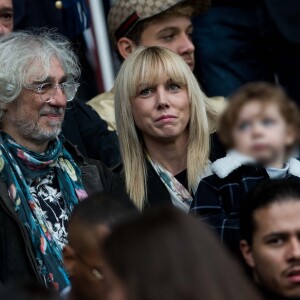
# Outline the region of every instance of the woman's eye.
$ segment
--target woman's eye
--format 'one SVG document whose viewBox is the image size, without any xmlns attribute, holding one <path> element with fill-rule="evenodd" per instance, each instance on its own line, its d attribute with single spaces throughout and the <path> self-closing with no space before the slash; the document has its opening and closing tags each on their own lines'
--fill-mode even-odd
<svg viewBox="0 0 300 300">
<path fill-rule="evenodd" d="M 181 89 L 181 86 L 179 84 L 175 83 L 172 83 L 168 85 L 168 89 L 171 91 L 177 91 Z"/>
<path fill-rule="evenodd" d="M 153 89 L 149 88 L 147 88 L 142 90 L 141 90 L 139 94 L 141 96 L 145 96 L 143 97 L 148 96 L 149 96 L 153 93 Z"/>
</svg>

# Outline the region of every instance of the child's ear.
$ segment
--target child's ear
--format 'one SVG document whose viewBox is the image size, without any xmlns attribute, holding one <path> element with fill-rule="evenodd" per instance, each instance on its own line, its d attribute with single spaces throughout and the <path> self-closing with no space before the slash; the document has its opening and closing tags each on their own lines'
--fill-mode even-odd
<svg viewBox="0 0 300 300">
<path fill-rule="evenodd" d="M 63 248 L 63 259 L 65 267 L 70 277 L 74 274 L 76 266 L 76 256 L 74 251 L 72 247 L 68 244 Z"/>
</svg>

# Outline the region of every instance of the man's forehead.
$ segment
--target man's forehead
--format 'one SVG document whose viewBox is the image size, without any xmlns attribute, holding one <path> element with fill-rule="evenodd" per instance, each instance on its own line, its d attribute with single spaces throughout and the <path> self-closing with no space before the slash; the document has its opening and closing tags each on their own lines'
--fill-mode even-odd
<svg viewBox="0 0 300 300">
<path fill-rule="evenodd" d="M 41 64 L 39 60 L 37 60 L 33 59 L 28 65 L 28 78 L 30 82 L 37 83 L 50 82 L 61 81 L 66 80 L 68 76 L 67 75 L 61 62 L 56 56 L 51 56 L 49 65 L 45 65 Z M 29 68 L 32 67 L 32 69 Z"/>
<path fill-rule="evenodd" d="M 156 27 L 160 30 L 162 30 L 170 28 L 176 28 L 187 29 L 192 27 L 192 23 L 190 18 L 186 16 L 167 16 L 169 17 L 161 18 L 155 18 L 148 23 L 146 27 L 147 29 L 147 27 L 152 25 Z"/>
<path fill-rule="evenodd" d="M 254 212 L 254 220 L 256 227 L 256 232 L 264 235 L 270 234 L 274 232 L 291 232 L 300 231 L 300 217 L 299 219 L 300 211 L 300 199 L 293 199 L 282 202 L 276 202 L 269 205 L 265 207 L 258 209 Z"/>
<path fill-rule="evenodd" d="M 1 11 L 3 9 L 12 9 L 12 0 L 0 0 L 0 7 Z"/>
</svg>

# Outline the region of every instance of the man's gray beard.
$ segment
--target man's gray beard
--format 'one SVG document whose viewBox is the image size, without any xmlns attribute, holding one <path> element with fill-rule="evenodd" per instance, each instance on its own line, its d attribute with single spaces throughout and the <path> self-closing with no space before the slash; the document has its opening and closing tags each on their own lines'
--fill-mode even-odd
<svg viewBox="0 0 300 300">
<path fill-rule="evenodd" d="M 11 121 L 19 132 L 21 132 L 23 136 L 29 139 L 34 141 L 38 144 L 42 144 L 45 142 L 47 142 L 57 138 L 61 131 L 62 123 L 63 122 L 57 122 L 57 121 L 50 123 L 52 130 L 44 130 L 40 128 L 38 124 L 33 122 L 25 122 L 22 120 L 15 119 L 14 116 L 10 116 L 9 121 Z"/>
</svg>

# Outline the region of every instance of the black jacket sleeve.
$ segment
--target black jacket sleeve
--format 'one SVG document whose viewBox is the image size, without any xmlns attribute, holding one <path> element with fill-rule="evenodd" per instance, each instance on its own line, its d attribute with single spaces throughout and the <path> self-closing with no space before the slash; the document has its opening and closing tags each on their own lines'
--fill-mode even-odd
<svg viewBox="0 0 300 300">
<path fill-rule="evenodd" d="M 99 116 L 91 107 L 80 101 L 74 101 L 71 107 L 66 110 L 65 118 L 62 131 L 65 137 L 73 143 L 84 156 L 102 161 L 106 165 L 109 167 L 115 167 L 120 161 L 120 156 L 118 140 L 116 132 L 108 130 L 107 123 L 99 117 Z"/>
</svg>

